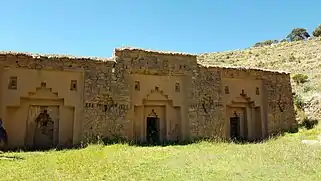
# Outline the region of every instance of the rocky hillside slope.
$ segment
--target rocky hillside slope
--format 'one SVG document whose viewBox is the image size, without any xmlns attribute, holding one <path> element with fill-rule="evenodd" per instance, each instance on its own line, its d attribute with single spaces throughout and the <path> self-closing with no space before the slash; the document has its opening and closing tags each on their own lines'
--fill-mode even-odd
<svg viewBox="0 0 321 181">
<path fill-rule="evenodd" d="M 224 52 L 200 54 L 198 58 L 199 63 L 206 65 L 232 66 L 268 69 L 290 72 L 292 76 L 296 74 L 303 74 L 308 75 L 309 81 L 306 83 L 298 85 L 292 80 L 293 91 L 302 96 L 305 103 L 306 103 L 305 110 L 308 117 L 312 118 L 321 119 L 321 38 L 310 38 L 312 39 L 294 42 L 285 42 L 269 46 L 230 51 Z"/>
</svg>

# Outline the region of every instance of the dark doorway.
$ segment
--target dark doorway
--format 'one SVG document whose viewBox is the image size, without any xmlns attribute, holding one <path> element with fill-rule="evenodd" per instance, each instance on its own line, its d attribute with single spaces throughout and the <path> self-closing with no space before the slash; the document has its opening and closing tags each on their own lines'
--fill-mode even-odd
<svg viewBox="0 0 321 181">
<path fill-rule="evenodd" d="M 240 117 L 236 116 L 235 117 L 231 117 L 230 120 L 230 136 L 232 140 L 239 140 L 240 138 Z"/>
<path fill-rule="evenodd" d="M 159 141 L 159 118 L 151 117 L 147 117 L 147 130 L 146 139 L 149 144 L 155 144 L 159 143 L 160 139 Z"/>
<path fill-rule="evenodd" d="M 43 149 L 48 149 L 53 147 L 54 145 L 54 123 L 47 110 L 45 108 L 38 116 L 35 121 L 36 125 L 35 129 L 34 138 L 33 143 L 34 141 L 34 148 Z"/>
</svg>

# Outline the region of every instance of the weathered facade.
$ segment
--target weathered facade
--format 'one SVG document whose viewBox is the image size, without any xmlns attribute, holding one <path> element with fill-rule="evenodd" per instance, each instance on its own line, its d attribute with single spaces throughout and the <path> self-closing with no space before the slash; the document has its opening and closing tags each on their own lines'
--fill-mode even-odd
<svg viewBox="0 0 321 181">
<path fill-rule="evenodd" d="M 296 127 L 289 73 L 260 70 L 216 67 L 206 67 L 198 64 L 196 55 L 158 52 L 136 49 L 125 48 L 115 50 L 113 58 L 107 60 L 88 58 L 37 55 L 7 52 L 0 53 L 1 72 L 0 107 L 0 115 L 3 119 L 9 136 L 9 147 L 47 147 L 72 145 L 98 137 L 117 137 L 144 142 L 149 141 L 153 142 L 169 140 L 190 140 L 198 138 L 207 138 L 220 137 L 224 138 L 239 137 L 250 140 L 264 138 L 277 131 Z"/>
</svg>

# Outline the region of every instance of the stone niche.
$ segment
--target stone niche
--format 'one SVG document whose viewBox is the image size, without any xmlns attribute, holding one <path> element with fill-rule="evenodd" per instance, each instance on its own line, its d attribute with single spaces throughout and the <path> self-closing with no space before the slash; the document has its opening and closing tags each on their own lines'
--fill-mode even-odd
<svg viewBox="0 0 321 181">
<path fill-rule="evenodd" d="M 263 87 L 261 80 L 246 79 L 236 78 L 223 78 L 222 89 L 224 103 L 226 106 L 226 124 L 225 132 L 227 138 L 238 139 L 252 140 L 261 139 L 264 135 L 267 130 L 265 125 L 267 121 L 264 117 L 268 114 L 264 109 L 266 101 L 262 95 L 264 95 L 264 91 L 260 91 Z"/>
<path fill-rule="evenodd" d="M 20 98 L 20 105 L 16 106 L 8 106 L 6 109 L 6 118 L 8 133 L 16 133 L 9 137 L 9 144 L 11 144 L 23 146 L 35 148 L 51 148 L 57 146 L 69 146 L 73 144 L 74 111 L 75 112 L 74 107 L 68 107 L 64 106 L 64 99 L 59 97 L 57 92 L 52 92 L 51 88 L 42 87 L 38 87 L 35 92 L 30 92 L 28 96 Z"/>
<path fill-rule="evenodd" d="M 261 110 L 260 106 L 256 106 L 253 101 L 247 100 L 236 100 L 226 106 L 226 137 L 233 139 L 241 139 L 250 140 L 261 139 L 262 135 L 262 125 Z"/>
<path fill-rule="evenodd" d="M 181 116 L 181 107 L 173 105 L 173 101 L 169 99 L 167 95 L 161 90 L 153 90 L 142 100 L 142 104 L 136 104 L 134 107 L 134 139 L 143 142 L 148 141 L 150 135 L 149 134 L 150 130 L 157 132 L 156 138 L 157 140 L 153 142 L 170 140 L 175 141 L 179 140 L 181 136 L 181 127 L 182 123 Z"/>
<path fill-rule="evenodd" d="M 133 119 L 133 139 L 142 142 L 149 141 L 152 131 L 156 132 L 154 136 L 155 142 L 170 141 L 177 141 L 184 137 L 184 133 L 186 130 L 184 128 L 185 123 L 182 116 L 185 108 L 183 103 L 185 94 L 182 93 L 182 89 L 184 84 L 183 77 L 179 76 L 174 76 L 170 78 L 168 76 L 148 75 L 142 75 L 132 74 L 131 79 L 133 85 L 132 92 L 132 97 L 133 109 L 130 114 Z"/>
<path fill-rule="evenodd" d="M 23 147 L 45 149 L 55 147 L 62 147 L 71 146 L 77 141 L 77 137 L 79 132 L 76 120 L 80 118 L 78 114 L 81 99 L 80 94 L 82 92 L 81 83 L 79 76 L 79 72 L 59 72 L 43 70 L 39 71 L 27 69 L 7 69 L 3 76 L 4 79 L 8 79 L 13 75 L 17 75 L 16 89 L 3 89 L 1 100 L 2 106 L 2 113 L 7 131 L 9 136 L 9 147 Z M 75 80 L 79 81 L 81 85 L 75 85 Z M 53 80 L 59 79 L 59 83 Z"/>
</svg>

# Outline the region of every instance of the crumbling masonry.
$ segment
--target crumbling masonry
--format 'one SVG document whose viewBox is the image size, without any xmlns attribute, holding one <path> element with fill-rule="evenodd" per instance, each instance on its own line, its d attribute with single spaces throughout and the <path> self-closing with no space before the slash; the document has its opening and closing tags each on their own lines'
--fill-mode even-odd
<svg viewBox="0 0 321 181">
<path fill-rule="evenodd" d="M 120 137 L 129 140 L 144 142 L 179 141 L 217 137 L 253 140 L 264 138 L 278 131 L 291 129 L 297 127 L 294 115 L 292 92 L 289 73 L 240 68 L 206 67 L 197 63 L 197 56 L 188 54 L 159 52 L 127 48 L 115 49 L 114 56 L 109 59 L 88 58 L 36 55 L 22 53 L 0 52 L 1 79 L 0 100 L 1 109 L 0 113 L 9 136 L 9 147 L 41 147 L 68 146 L 99 137 L 104 138 Z"/>
</svg>

